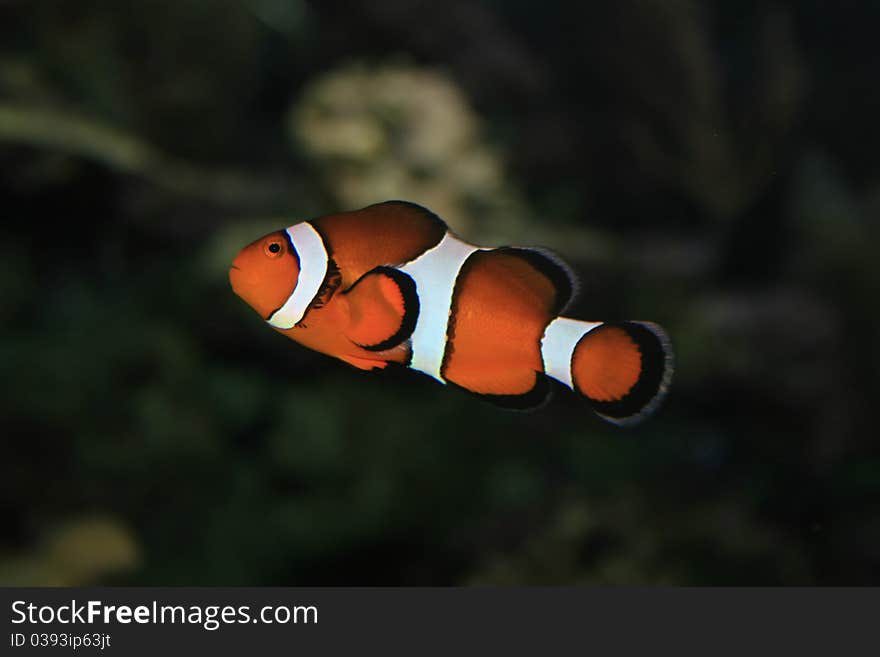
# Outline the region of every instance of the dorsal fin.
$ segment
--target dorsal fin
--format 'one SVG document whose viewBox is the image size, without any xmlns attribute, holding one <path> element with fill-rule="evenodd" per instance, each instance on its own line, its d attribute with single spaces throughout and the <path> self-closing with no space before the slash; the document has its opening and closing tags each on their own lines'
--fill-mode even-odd
<svg viewBox="0 0 880 657">
<path fill-rule="evenodd" d="M 558 316 L 566 310 L 576 296 L 578 288 L 578 281 L 576 275 L 563 260 L 550 250 L 539 248 L 511 247 L 502 247 L 494 251 L 515 256 L 524 260 L 538 272 L 549 280 L 556 291 L 556 297 L 550 308 L 551 314 Z"/>
<path fill-rule="evenodd" d="M 343 277 L 343 289 L 348 289 L 365 274 L 379 266 L 399 266 L 416 258 L 439 243 L 447 231 L 446 224 L 435 214 L 417 204 L 404 201 L 389 201 L 365 207 L 359 210 L 322 216 L 311 221 L 323 238 Z"/>
</svg>

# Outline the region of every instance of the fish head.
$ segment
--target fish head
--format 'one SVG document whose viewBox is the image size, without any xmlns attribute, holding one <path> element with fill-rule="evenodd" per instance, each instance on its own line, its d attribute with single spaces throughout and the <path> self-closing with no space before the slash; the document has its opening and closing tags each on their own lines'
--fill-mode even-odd
<svg viewBox="0 0 880 657">
<path fill-rule="evenodd" d="M 296 288 L 300 270 L 298 257 L 285 230 L 280 230 L 268 234 L 246 246 L 238 253 L 229 270 L 229 278 L 233 291 L 266 320 L 286 302 Z"/>
</svg>

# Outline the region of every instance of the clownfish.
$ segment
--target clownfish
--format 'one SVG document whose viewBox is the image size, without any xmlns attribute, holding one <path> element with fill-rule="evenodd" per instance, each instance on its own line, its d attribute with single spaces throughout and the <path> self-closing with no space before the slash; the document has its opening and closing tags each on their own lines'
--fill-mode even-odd
<svg viewBox="0 0 880 657">
<path fill-rule="evenodd" d="M 472 245 L 455 236 L 438 216 L 415 203 L 388 200 L 359 210 L 322 216 L 271 233 L 242 248 L 228 272 L 233 291 L 277 331 L 306 347 L 366 370 L 382 369 L 391 364 L 403 365 L 504 406 L 527 408 L 540 405 L 551 391 L 549 376 L 585 397 L 600 416 L 616 424 L 633 424 L 653 411 L 665 395 L 672 376 L 672 350 L 665 332 L 656 324 L 639 321 L 583 321 L 560 316 L 572 300 L 577 278 L 557 257 L 541 249 L 514 247 L 486 248 Z"/>
</svg>

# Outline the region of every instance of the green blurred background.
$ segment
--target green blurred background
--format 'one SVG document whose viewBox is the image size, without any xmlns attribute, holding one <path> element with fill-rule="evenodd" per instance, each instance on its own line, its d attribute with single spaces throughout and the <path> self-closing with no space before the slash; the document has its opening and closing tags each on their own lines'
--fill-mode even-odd
<svg viewBox="0 0 880 657">
<path fill-rule="evenodd" d="M 590 2 L 342 0 L 185 0 L 93 1 L 1 0 L 0 10 L 0 364 L 0 584 L 880 584 L 880 451 L 877 436 L 880 204 L 879 3 L 641 0 Z M 678 365 L 670 397 L 655 417 L 631 431 L 604 424 L 569 392 L 533 414 L 502 411 L 413 374 L 369 375 L 300 347 L 269 330 L 229 289 L 226 267 L 242 244 L 297 220 L 393 198 L 413 200 L 434 209 L 465 237 L 480 244 L 540 244 L 557 250 L 582 275 L 583 291 L 571 314 L 586 319 L 653 319 L 669 329 Z"/>
</svg>

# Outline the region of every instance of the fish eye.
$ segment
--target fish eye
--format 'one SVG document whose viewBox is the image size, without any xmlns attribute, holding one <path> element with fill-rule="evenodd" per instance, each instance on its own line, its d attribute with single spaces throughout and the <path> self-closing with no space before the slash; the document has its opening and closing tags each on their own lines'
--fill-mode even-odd
<svg viewBox="0 0 880 657">
<path fill-rule="evenodd" d="M 264 246 L 264 250 L 267 256 L 272 257 L 276 257 L 283 252 L 281 243 L 277 241 L 271 241 Z"/>
</svg>

